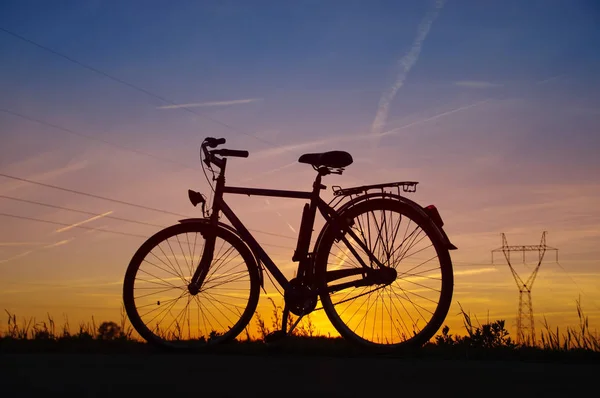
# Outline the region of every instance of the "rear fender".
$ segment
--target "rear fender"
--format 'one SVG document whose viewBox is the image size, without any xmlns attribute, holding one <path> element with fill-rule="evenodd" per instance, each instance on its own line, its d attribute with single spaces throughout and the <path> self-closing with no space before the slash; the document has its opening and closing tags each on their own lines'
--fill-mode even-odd
<svg viewBox="0 0 600 398">
<path fill-rule="evenodd" d="M 226 230 L 231 233 L 249 250 L 253 257 L 255 262 L 256 267 L 258 270 L 260 284 L 264 291 L 264 285 L 263 268 L 261 263 L 256 255 L 251 249 L 241 238 L 237 232 L 234 228 L 224 223 L 218 222 L 218 227 Z M 210 218 L 189 218 L 187 219 L 178 220 L 179 223 L 198 223 L 206 225 L 210 225 Z"/>
<path fill-rule="evenodd" d="M 432 205 L 424 207 L 405 197 L 393 193 L 381 192 L 372 193 L 356 197 L 340 206 L 336 211 L 340 214 L 356 204 L 369 200 L 384 198 L 396 200 L 410 207 L 425 217 L 432 220 L 432 224 L 439 237 L 445 245 L 448 250 L 456 250 L 457 248 L 450 241 L 443 228 L 443 222 L 438 210 Z M 321 230 L 315 242 L 314 251 L 316 253 L 323 237 L 327 231 L 327 223 Z"/>
</svg>

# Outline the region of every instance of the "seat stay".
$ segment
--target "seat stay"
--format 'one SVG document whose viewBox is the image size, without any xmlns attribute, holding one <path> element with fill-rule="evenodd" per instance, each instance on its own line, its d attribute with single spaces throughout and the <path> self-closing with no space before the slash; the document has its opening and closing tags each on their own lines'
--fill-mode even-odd
<svg viewBox="0 0 600 398">
<path fill-rule="evenodd" d="M 338 221 L 340 217 L 338 213 L 330 206 L 321 199 L 318 201 L 318 207 L 322 215 L 329 222 L 333 222 L 337 229 L 348 234 L 368 256 L 370 261 L 376 264 L 380 269 L 389 268 L 381 263 L 373 254 L 372 252 L 346 223 L 340 224 Z M 346 239 L 346 234 L 342 234 L 339 239 L 343 241 L 359 263 L 360 263 L 363 268 L 368 269 L 374 268 L 368 265 L 367 265 L 351 243 Z"/>
</svg>

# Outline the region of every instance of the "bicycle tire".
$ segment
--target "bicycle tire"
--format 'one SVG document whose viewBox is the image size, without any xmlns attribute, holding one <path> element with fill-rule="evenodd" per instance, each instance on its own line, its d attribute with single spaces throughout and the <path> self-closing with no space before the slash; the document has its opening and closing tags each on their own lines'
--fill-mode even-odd
<svg viewBox="0 0 600 398">
<path fill-rule="evenodd" d="M 386 349 L 391 350 L 420 347 L 432 338 L 441 326 L 449 310 L 453 291 L 453 279 L 452 264 L 449 252 L 435 226 L 429 218 L 409 205 L 398 200 L 387 198 L 377 198 L 360 202 L 342 211 L 342 219 L 356 220 L 352 230 L 357 231 L 370 221 L 368 214 L 376 211 L 389 212 L 391 221 L 395 212 L 398 216 L 398 227 L 395 227 L 394 241 L 400 228 L 400 223 L 408 217 L 408 223 L 401 245 L 392 251 L 389 246 L 381 243 L 376 247 L 383 239 L 376 240 L 372 248 L 369 244 L 373 242 L 371 230 L 358 235 L 384 265 L 393 265 L 397 272 L 397 278 L 387 286 L 377 285 L 377 291 L 384 290 L 375 299 L 383 298 L 380 309 L 383 319 L 386 311 L 390 318 L 389 325 L 381 321 L 381 327 L 377 326 L 377 339 L 375 331 L 378 307 L 376 303 L 371 336 L 361 335 L 356 330 L 367 316 L 366 312 L 353 329 L 352 320 L 364 305 L 364 301 L 349 319 L 344 312 L 350 308 L 348 296 L 352 290 L 364 289 L 356 294 L 356 300 L 369 295 L 369 301 L 373 293 L 363 292 L 367 287 L 356 287 L 340 291 L 346 296 L 331 297 L 339 293 L 330 294 L 329 290 L 337 281 L 327 282 L 327 272 L 336 269 L 346 269 L 345 265 L 360 266 L 349 249 L 340 256 L 332 255 L 332 249 L 340 243 L 346 246 L 340 238 L 340 231 L 329 224 L 325 225 L 322 239 L 318 246 L 315 261 L 316 272 L 322 306 L 332 324 L 341 336 L 361 346 L 371 349 Z M 400 260 L 404 259 L 411 249 L 407 244 L 406 234 L 411 222 L 425 233 L 422 239 L 428 238 L 436 258 L 436 269 L 427 264 L 426 275 L 420 275 L 415 271 L 420 265 L 409 268 L 400 268 L 400 264 L 396 262 L 399 253 L 404 253 Z M 409 313 L 404 304 L 411 304 L 411 297 L 428 299 L 434 301 L 422 293 L 407 291 L 404 287 L 415 286 L 422 290 L 425 282 L 416 282 L 420 278 L 440 288 L 439 292 L 433 287 L 431 297 L 437 296 L 434 310 L 431 304 L 426 308 L 413 302 Z M 387 226 L 393 224 L 386 216 L 380 219 L 381 227 L 377 236 L 383 235 L 383 225 L 389 238 L 394 229 Z M 404 309 L 409 318 L 413 321 L 412 334 L 404 319 L 400 309 Z M 413 316 L 425 320 L 425 325 L 417 330 Z M 367 318 L 362 327 L 364 333 L 369 320 Z M 367 302 L 366 311 L 372 308 L 373 303 Z M 426 309 L 431 316 L 422 316 Z M 356 250 L 358 246 L 355 241 L 352 245 Z M 418 238 L 410 238 L 414 243 Z M 427 300 L 419 300 L 428 304 Z M 338 261 L 335 265 L 331 260 Z M 389 336 L 386 332 L 389 327 Z M 363 217 L 366 213 L 367 220 Z"/>
<path fill-rule="evenodd" d="M 192 296 L 186 288 L 203 252 L 203 248 L 196 253 L 195 244 L 212 228 L 208 223 L 196 222 L 188 222 L 174 225 L 161 230 L 147 240 L 137 251 L 132 258 L 126 272 L 123 287 L 123 299 L 127 315 L 133 327 L 147 342 L 164 348 L 179 349 L 187 349 L 200 348 L 228 342 L 238 336 L 250 321 L 257 307 L 260 292 L 259 271 L 254 257 L 243 241 L 233 233 L 219 226 L 216 231 L 217 238 L 213 261 L 199 294 Z M 161 305 L 161 301 L 171 308 L 159 310 L 164 314 L 161 321 L 167 318 L 167 314 L 177 313 L 168 328 L 175 323 L 175 331 L 161 330 L 159 325 L 153 330 L 149 313 L 144 314 L 140 309 L 154 306 L 155 301 L 158 309 Z M 168 287 L 179 295 L 175 302 L 182 298 L 187 298 L 187 304 L 180 312 L 174 311 L 176 304 L 160 299 L 160 294 L 166 295 L 167 291 L 158 291 L 156 297 L 150 298 L 153 289 L 159 290 Z M 229 281 L 243 287 L 241 277 L 247 274 L 248 296 L 236 297 L 239 292 L 224 294 L 222 287 Z M 174 248 L 180 248 L 184 256 L 189 252 L 192 259 L 184 264 L 188 269 L 184 272 Z M 190 303 L 196 303 L 197 318 L 195 324 L 191 316 L 179 320 L 179 314 L 189 312 Z M 175 285 L 166 280 L 158 280 L 156 274 L 161 270 L 171 280 L 176 279 L 179 285 Z M 226 296 L 236 300 L 235 304 L 224 305 L 221 300 Z M 160 256 L 151 252 L 157 248 L 164 255 L 158 266 Z M 136 295 L 136 281 L 138 290 L 145 289 L 151 293 Z M 207 313 L 214 306 L 220 314 L 212 314 L 212 319 Z M 239 315 L 239 320 L 230 322 L 231 313 Z M 181 323 L 185 326 L 187 319 L 188 334 L 182 333 Z M 239 266 L 240 270 L 232 274 L 231 260 L 235 266 Z M 154 280 L 137 279 L 138 274 L 155 279 Z M 194 233 L 194 249 L 190 246 L 192 233 Z M 140 270 L 141 265 L 147 266 L 150 271 Z M 228 255 L 223 260 L 218 258 L 219 254 Z M 222 293 L 216 293 L 215 289 L 220 289 Z M 191 325 L 195 325 L 193 334 Z"/>
</svg>

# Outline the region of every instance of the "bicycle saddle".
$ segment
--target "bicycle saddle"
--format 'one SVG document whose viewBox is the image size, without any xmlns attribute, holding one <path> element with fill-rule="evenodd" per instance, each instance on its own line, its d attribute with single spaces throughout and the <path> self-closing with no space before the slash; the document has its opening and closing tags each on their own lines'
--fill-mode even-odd
<svg viewBox="0 0 600 398">
<path fill-rule="evenodd" d="M 348 152 L 342 151 L 328 151 L 330 152 L 316 153 L 311 153 L 302 155 L 298 160 L 301 163 L 309 164 L 317 168 L 322 167 L 338 168 L 342 168 L 347 166 L 353 163 L 352 156 Z"/>
</svg>

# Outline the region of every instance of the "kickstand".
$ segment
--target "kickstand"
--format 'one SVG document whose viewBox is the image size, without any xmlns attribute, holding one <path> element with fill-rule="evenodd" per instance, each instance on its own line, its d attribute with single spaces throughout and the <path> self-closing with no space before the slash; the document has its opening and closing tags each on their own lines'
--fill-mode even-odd
<svg viewBox="0 0 600 398">
<path fill-rule="evenodd" d="M 289 315 L 289 310 L 286 305 L 283 312 L 282 321 L 282 330 L 283 334 L 287 336 L 291 335 L 293 331 L 297 326 L 304 315 L 303 311 L 291 326 L 289 331 L 286 331 L 287 327 L 287 322 Z"/>
<path fill-rule="evenodd" d="M 281 329 L 273 332 L 266 336 L 265 342 L 270 343 L 277 341 L 285 337 L 290 336 L 304 315 L 303 313 L 299 316 L 297 320 L 291 326 L 288 332 L 287 327 L 289 312 L 290 312 L 286 304 L 284 308 L 282 316 L 282 322 Z"/>
</svg>

